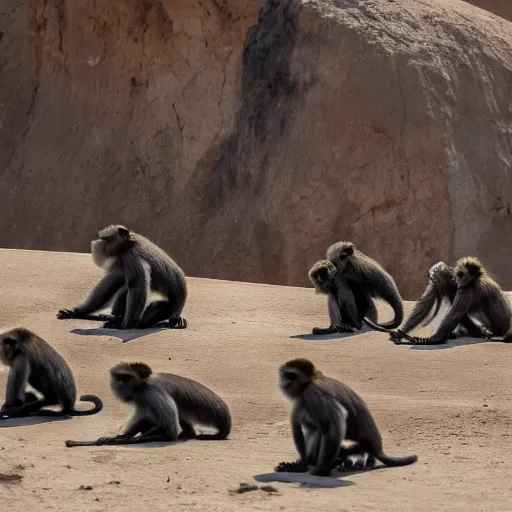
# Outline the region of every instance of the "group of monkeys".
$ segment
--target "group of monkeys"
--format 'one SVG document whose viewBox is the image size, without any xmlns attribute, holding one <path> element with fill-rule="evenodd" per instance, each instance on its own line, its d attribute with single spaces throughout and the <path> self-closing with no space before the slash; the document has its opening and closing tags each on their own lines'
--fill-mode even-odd
<svg viewBox="0 0 512 512">
<path fill-rule="evenodd" d="M 317 291 L 328 295 L 329 328 L 313 328 L 313 333 L 318 335 L 361 330 L 364 323 L 375 329 L 388 332 L 395 343 L 418 344 L 444 344 L 448 338 L 464 335 L 510 341 L 512 310 L 501 289 L 475 257 L 460 258 L 453 268 L 440 261 L 429 269 L 429 284 L 402 328 L 397 329 L 403 322 L 403 304 L 395 281 L 379 264 L 361 252 L 350 242 L 338 242 L 329 247 L 326 260 L 317 261 L 308 274 Z M 283 364 L 279 370 L 281 392 L 292 401 L 291 421 L 293 438 L 299 457 L 298 461 L 280 463 L 275 471 L 310 472 L 315 475 L 328 476 L 333 469 L 364 468 L 374 467 L 377 460 L 388 466 L 400 466 L 414 463 L 418 456 L 392 457 L 384 454 L 380 433 L 366 404 L 351 388 L 324 375 L 308 359 L 294 359 Z M 99 231 L 99 238 L 90 244 L 93 261 L 107 272 L 84 301 L 73 309 L 61 309 L 56 316 L 60 319 L 76 318 L 105 321 L 104 327 L 119 329 L 142 329 L 156 326 L 184 329 L 188 323 L 181 316 L 187 295 L 184 272 L 165 252 L 146 238 L 120 225 L 111 225 Z M 116 364 L 110 371 L 112 391 L 118 399 L 135 407 L 134 413 L 121 435 L 90 441 L 66 441 L 67 447 L 186 440 L 220 440 L 229 437 L 232 422 L 229 407 L 216 393 L 198 382 L 178 375 L 163 373 L 153 375 L 150 367 L 143 362 Z M 82 395 L 79 400 L 92 402 L 95 408 L 84 411 L 74 409 L 77 393 L 72 371 L 59 353 L 35 333 L 20 327 L 0 334 L 0 360 L 9 367 L 5 402 L 0 410 L 0 420 L 37 415 L 87 415 L 99 412 L 103 406 L 101 399 L 94 395 Z M 436 332 L 429 338 L 416 338 L 406 334 L 423 322 L 425 326 L 436 316 L 444 300 L 450 303 L 449 310 Z M 383 299 L 394 309 L 394 319 L 387 323 L 377 324 L 376 298 Z M 196 429 L 201 426 L 216 429 L 214 434 L 198 433 Z M 97 313 L 112 304 L 110 315 Z M 46 409 L 52 406 L 60 406 L 61 410 Z"/>
</svg>

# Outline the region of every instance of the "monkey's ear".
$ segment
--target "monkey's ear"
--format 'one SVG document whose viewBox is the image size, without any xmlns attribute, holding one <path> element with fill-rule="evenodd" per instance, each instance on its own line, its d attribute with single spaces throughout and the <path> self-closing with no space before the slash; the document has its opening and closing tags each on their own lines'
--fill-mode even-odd
<svg viewBox="0 0 512 512">
<path fill-rule="evenodd" d="M 344 251 L 344 252 L 349 256 L 353 255 L 354 251 L 354 247 L 352 246 L 347 247 Z"/>
<path fill-rule="evenodd" d="M 118 233 L 123 237 L 127 239 L 130 233 L 129 230 L 123 227 L 119 227 L 118 229 Z"/>
</svg>

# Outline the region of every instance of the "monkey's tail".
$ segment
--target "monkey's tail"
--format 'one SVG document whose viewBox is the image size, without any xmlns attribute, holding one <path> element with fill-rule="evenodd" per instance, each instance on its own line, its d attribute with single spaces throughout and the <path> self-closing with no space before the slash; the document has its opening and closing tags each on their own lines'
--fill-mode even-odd
<svg viewBox="0 0 512 512">
<path fill-rule="evenodd" d="M 89 394 L 90 395 L 81 395 L 80 401 L 91 402 L 93 403 L 95 407 L 89 410 L 81 411 L 73 409 L 69 414 L 72 416 L 82 416 L 91 415 L 97 413 L 102 410 L 103 406 L 103 402 L 98 396 Z"/>
<path fill-rule="evenodd" d="M 377 324 L 365 317 L 363 320 L 365 324 L 372 328 L 373 329 L 378 331 L 390 334 L 393 334 L 393 329 L 397 327 L 400 324 L 396 325 L 395 326 L 394 321 L 388 323 L 382 324 Z"/>
<path fill-rule="evenodd" d="M 417 455 L 413 455 L 402 457 L 396 457 L 390 456 L 383 454 L 375 454 L 374 457 L 387 466 L 392 467 L 397 467 L 409 465 L 415 463 L 418 459 Z"/>
</svg>

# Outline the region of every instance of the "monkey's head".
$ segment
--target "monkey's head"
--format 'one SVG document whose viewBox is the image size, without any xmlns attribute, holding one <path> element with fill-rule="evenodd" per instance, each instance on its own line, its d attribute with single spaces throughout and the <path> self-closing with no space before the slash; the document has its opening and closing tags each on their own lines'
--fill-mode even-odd
<svg viewBox="0 0 512 512">
<path fill-rule="evenodd" d="M 138 393 L 140 393 L 146 384 L 147 379 L 151 376 L 152 372 L 151 368 L 147 365 L 143 363 L 120 363 L 110 369 L 111 379 L 111 388 L 114 394 L 123 402 L 132 402 Z"/>
<path fill-rule="evenodd" d="M 444 285 L 454 279 L 454 268 L 449 266 L 445 262 L 441 261 L 431 266 L 428 273 L 429 280 L 435 284 Z"/>
<path fill-rule="evenodd" d="M 479 260 L 474 257 L 463 257 L 458 260 L 455 267 L 455 277 L 458 287 L 461 288 L 467 286 L 473 282 L 477 282 L 485 273 L 485 269 Z"/>
<path fill-rule="evenodd" d="M 0 359 L 4 365 L 10 366 L 16 356 L 24 350 L 26 344 L 34 335 L 28 329 L 22 328 L 15 328 L 5 332 L 0 335 Z"/>
<path fill-rule="evenodd" d="M 101 268 L 108 270 L 114 262 L 116 258 L 120 256 L 130 249 L 135 241 L 135 234 L 122 225 L 111 225 L 106 227 L 98 232 L 98 239 L 91 242 L 91 253 L 95 264 Z"/>
<path fill-rule="evenodd" d="M 313 363 L 306 359 L 300 358 L 298 359 L 290 360 L 281 366 L 279 370 L 280 382 L 280 390 L 289 398 L 294 399 L 300 397 L 302 394 L 312 381 L 314 377 L 320 375 L 320 373 L 315 367 Z"/>
<path fill-rule="evenodd" d="M 330 286 L 332 285 L 336 272 L 336 268 L 332 262 L 328 260 L 320 260 L 313 265 L 308 274 L 309 278 L 314 285 L 317 293 L 329 293 Z"/>
<path fill-rule="evenodd" d="M 347 266 L 351 259 L 355 253 L 356 249 L 355 245 L 351 242 L 347 241 L 342 241 L 334 244 L 329 247 L 326 254 L 327 259 L 331 261 L 336 267 L 339 272 L 343 272 Z"/>
</svg>

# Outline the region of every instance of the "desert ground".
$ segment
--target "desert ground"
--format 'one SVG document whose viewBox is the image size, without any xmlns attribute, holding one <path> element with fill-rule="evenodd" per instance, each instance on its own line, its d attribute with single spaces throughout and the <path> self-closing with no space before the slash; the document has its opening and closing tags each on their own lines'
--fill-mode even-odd
<svg viewBox="0 0 512 512">
<path fill-rule="evenodd" d="M 97 393 L 104 401 L 104 410 L 93 416 L 26 424 L 2 422 L 0 434 L 0 492 L 3 511 L 115 511 L 120 510 L 155 511 L 324 510 L 347 511 L 463 511 L 508 512 L 512 510 L 512 345 L 463 339 L 438 347 L 397 347 L 383 333 L 367 332 L 353 336 L 310 337 L 311 327 L 328 325 L 325 299 L 311 289 L 189 278 L 189 298 L 184 312 L 189 328 L 181 330 L 113 332 L 100 330 L 97 322 L 55 319 L 57 310 L 77 304 L 101 275 L 88 254 L 0 250 L 1 299 L 0 327 L 26 326 L 54 345 L 73 368 L 79 393 Z M 382 432 L 385 451 L 392 455 L 418 454 L 420 460 L 412 466 L 334 475 L 328 478 L 273 473 L 277 462 L 296 460 L 288 422 L 289 404 L 277 388 L 277 368 L 285 360 L 299 356 L 311 359 L 323 372 L 350 385 L 366 400 Z M 231 405 L 233 428 L 229 440 L 123 447 L 65 448 L 66 439 L 87 440 L 117 433 L 132 411 L 114 399 L 109 388 L 108 368 L 121 361 L 145 361 L 156 371 L 169 371 L 193 378 L 211 387 Z M 244 493 L 233 492 L 243 482 L 260 487 L 271 484 L 277 492 L 259 489 Z M 4 391 L 7 369 L 0 369 L 0 394 Z"/>
</svg>

